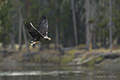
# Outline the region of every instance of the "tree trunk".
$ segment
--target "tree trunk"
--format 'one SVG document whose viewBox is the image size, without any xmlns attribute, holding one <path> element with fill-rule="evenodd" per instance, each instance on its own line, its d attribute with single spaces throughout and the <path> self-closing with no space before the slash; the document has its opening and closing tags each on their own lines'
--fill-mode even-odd
<svg viewBox="0 0 120 80">
<path fill-rule="evenodd" d="M 11 46 L 11 50 L 15 50 L 15 28 L 16 24 L 15 26 L 16 22 L 16 13 L 12 16 L 11 21 L 12 25 L 11 30 L 12 32 L 10 34 Z"/>
<path fill-rule="evenodd" d="M 90 33 L 90 24 L 89 23 L 90 17 L 89 13 L 90 15 L 90 8 L 89 10 L 90 6 L 90 0 L 85 0 L 85 10 L 86 22 L 85 21 L 86 25 L 86 49 L 89 50 L 90 46 L 90 38 L 91 40 Z"/>
<path fill-rule="evenodd" d="M 19 49 L 18 50 L 20 51 L 22 47 L 21 40 L 22 32 L 21 34 L 22 30 L 21 32 L 22 29 L 21 28 L 22 24 L 21 26 L 22 22 L 21 17 L 20 7 L 19 9 L 19 17 L 20 15 L 19 24 Z"/>
<path fill-rule="evenodd" d="M 73 22 L 74 32 L 75 42 L 75 46 L 79 45 L 78 44 L 77 31 L 76 20 L 75 11 L 74 4 L 74 0 L 71 0 L 72 12 Z"/>
<path fill-rule="evenodd" d="M 113 1 L 109 0 L 109 38 L 110 50 L 112 53 L 112 2 Z"/>
<path fill-rule="evenodd" d="M 56 27 L 56 29 L 55 29 L 56 31 L 55 40 L 56 38 L 55 42 L 56 40 L 55 45 L 56 49 L 60 48 L 59 47 L 59 31 L 58 26 L 58 22 L 56 20 L 56 25 L 55 23 Z M 58 4 L 57 0 L 55 0 L 55 5 L 57 10 L 58 8 Z"/>
<path fill-rule="evenodd" d="M 56 24 L 56 46 L 55 44 L 56 48 L 57 50 L 59 46 L 59 42 L 58 31 L 58 24 Z"/>
<path fill-rule="evenodd" d="M 29 51 L 30 53 L 28 44 L 26 34 L 23 21 L 21 9 L 19 9 L 20 18 L 20 22 L 19 26 L 20 24 L 19 28 L 20 26 L 19 30 L 20 28 L 20 33 L 23 31 L 23 35 L 26 46 L 27 51 L 29 54 Z M 19 40 L 20 42 L 19 43 L 19 47 L 20 45 L 19 49 L 21 49 L 21 36 L 22 34 L 18 34 L 20 35 L 19 38 L 20 36 Z"/>
<path fill-rule="evenodd" d="M 95 31 L 96 29 L 94 21 L 95 23 L 95 15 L 94 17 L 95 13 L 96 8 L 95 10 L 96 7 L 95 4 L 95 0 L 92 0 L 91 7 L 90 11 L 91 9 L 91 21 L 90 25 L 91 23 L 90 28 L 91 28 L 90 31 L 91 29 L 90 33 L 91 37 L 90 35 L 91 38 L 90 43 L 92 44 L 92 48 L 96 48 L 96 38 Z"/>
<path fill-rule="evenodd" d="M 25 30 L 24 25 L 22 20 L 22 26 L 24 39 L 25 41 L 26 47 L 28 54 L 30 52 L 27 39 Z"/>
<path fill-rule="evenodd" d="M 10 37 L 11 43 L 11 50 L 15 50 L 15 41 L 14 34 L 10 33 Z"/>
</svg>

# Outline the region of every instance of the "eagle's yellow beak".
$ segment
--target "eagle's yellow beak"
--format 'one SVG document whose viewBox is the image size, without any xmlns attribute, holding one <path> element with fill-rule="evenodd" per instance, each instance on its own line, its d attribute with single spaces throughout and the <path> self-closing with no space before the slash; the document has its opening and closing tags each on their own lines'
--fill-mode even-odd
<svg viewBox="0 0 120 80">
<path fill-rule="evenodd" d="M 47 39 L 50 40 L 51 40 L 51 38 Z"/>
</svg>

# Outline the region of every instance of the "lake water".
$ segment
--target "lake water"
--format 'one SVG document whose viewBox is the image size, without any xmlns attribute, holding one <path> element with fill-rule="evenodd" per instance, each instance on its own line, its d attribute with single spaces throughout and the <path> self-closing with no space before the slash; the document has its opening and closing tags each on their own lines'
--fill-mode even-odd
<svg viewBox="0 0 120 80">
<path fill-rule="evenodd" d="M 120 67 L 119 65 L 115 65 L 118 67 L 116 67 L 113 65 L 108 66 L 104 68 L 96 68 L 90 67 L 90 68 L 78 66 L 63 66 L 48 65 L 32 64 L 23 64 L 5 63 L 1 63 L 0 66 L 0 80 L 120 80 L 120 71 L 119 67 Z"/>
</svg>

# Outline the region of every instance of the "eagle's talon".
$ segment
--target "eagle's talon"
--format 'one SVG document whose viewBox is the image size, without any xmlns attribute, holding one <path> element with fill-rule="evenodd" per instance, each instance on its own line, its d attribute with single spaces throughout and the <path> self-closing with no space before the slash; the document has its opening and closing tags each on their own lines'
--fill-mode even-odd
<svg viewBox="0 0 120 80">
<path fill-rule="evenodd" d="M 39 43 L 39 41 L 34 41 L 36 42 L 32 41 L 30 42 L 32 42 L 31 45 L 32 46 L 35 44 Z"/>
</svg>

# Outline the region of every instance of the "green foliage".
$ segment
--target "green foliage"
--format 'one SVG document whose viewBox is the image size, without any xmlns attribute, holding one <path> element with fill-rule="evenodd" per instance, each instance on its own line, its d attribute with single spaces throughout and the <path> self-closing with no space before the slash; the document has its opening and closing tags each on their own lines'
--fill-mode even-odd
<svg viewBox="0 0 120 80">
<path fill-rule="evenodd" d="M 102 61 L 103 61 L 104 58 L 100 56 L 101 57 L 94 58 L 91 60 L 83 64 L 84 65 L 88 66 L 92 66 Z"/>
<path fill-rule="evenodd" d="M 116 15 L 114 19 L 113 17 L 114 28 L 115 26 L 115 32 L 114 36 L 119 36 L 120 38 L 120 16 L 116 11 Z"/>
<path fill-rule="evenodd" d="M 64 55 L 61 60 L 61 64 L 66 64 L 73 60 L 73 57 L 75 56 L 71 55 Z"/>
<path fill-rule="evenodd" d="M 5 44 L 9 44 L 10 42 L 9 34 L 12 32 L 15 34 L 16 43 L 18 43 L 18 39 L 19 33 L 18 34 L 19 26 L 19 8 L 21 7 L 22 14 L 24 22 L 24 23 L 28 22 L 32 22 L 36 28 L 37 26 L 38 28 L 38 21 L 41 15 L 46 15 L 48 19 L 49 23 L 49 35 L 52 39 L 53 40 L 42 44 L 47 44 L 48 47 L 49 43 L 55 43 L 56 31 L 56 26 L 58 26 L 58 31 L 59 43 L 63 45 L 65 47 L 74 46 L 74 37 L 73 22 L 72 13 L 71 4 L 70 0 L 0 0 L 0 42 L 4 43 Z M 93 24 L 94 31 L 91 30 L 92 33 L 95 33 L 96 40 L 101 39 L 101 43 L 109 37 L 109 24 L 108 26 L 109 20 L 109 1 L 103 1 L 105 0 L 98 1 L 100 0 L 94 0 L 95 4 L 95 6 L 92 6 L 92 0 L 90 3 L 91 8 L 94 7 L 95 12 L 93 17 L 90 16 L 89 25 Z M 75 8 L 76 20 L 78 35 L 77 33 L 78 40 L 78 44 L 85 44 L 86 38 L 85 23 L 86 25 L 85 12 L 84 5 L 85 7 L 85 2 L 84 0 L 78 1 L 80 0 L 76 0 L 75 3 Z M 115 0 L 112 9 L 112 14 L 113 24 L 115 27 L 113 28 L 114 32 L 113 36 L 117 36 L 120 37 L 120 25 L 119 20 L 120 22 L 120 16 L 119 11 L 120 13 L 119 6 L 120 8 L 119 0 Z M 17 17 L 15 18 L 16 22 L 12 20 L 12 18 L 15 14 Z M 12 30 L 13 23 L 15 24 L 15 28 L 14 33 Z M 97 40 L 96 42 L 98 42 Z"/>
<path fill-rule="evenodd" d="M 4 42 L 2 43 L 7 44 L 9 43 L 9 34 L 11 25 L 10 20 L 9 12 L 11 5 L 10 1 L 9 1 L 5 4 L 4 5 L 0 11 L 0 20 L 1 18 L 0 23 L 1 23 L 0 26 L 0 30 L 1 28 L 0 33 L 0 42 Z"/>
</svg>

